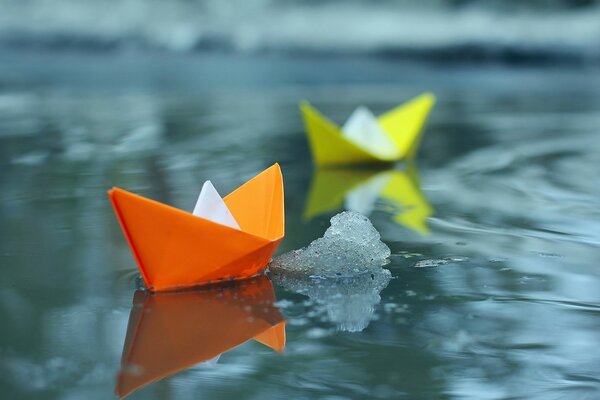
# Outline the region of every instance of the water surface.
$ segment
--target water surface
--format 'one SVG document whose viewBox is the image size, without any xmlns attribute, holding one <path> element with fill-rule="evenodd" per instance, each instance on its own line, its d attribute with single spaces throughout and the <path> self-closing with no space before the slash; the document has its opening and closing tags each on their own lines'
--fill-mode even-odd
<svg viewBox="0 0 600 400">
<path fill-rule="evenodd" d="M 223 354 L 217 361 L 197 365 L 134 392 L 131 399 L 254 398 L 292 398 L 595 399 L 600 391 L 600 273 L 597 266 L 600 253 L 600 82 L 596 71 L 455 67 L 451 69 L 358 59 L 276 59 L 217 57 L 118 56 L 99 65 L 94 55 L 47 56 L 4 55 L 0 81 L 0 295 L 0 392 L 10 399 L 57 398 L 110 399 L 114 392 L 135 291 L 136 268 L 106 197 L 107 188 L 118 186 L 190 211 L 203 181 L 209 178 L 223 195 L 277 160 L 285 176 L 287 233 L 280 252 L 304 246 L 324 233 L 330 217 L 347 207 L 363 207 L 392 251 L 390 268 L 393 278 L 375 305 L 344 311 L 361 314 L 368 321 L 363 331 L 351 332 L 331 314 L 326 303 L 274 286 L 277 310 L 286 318 L 287 345 L 282 355 L 252 340 Z M 430 119 L 417 163 L 383 170 L 314 171 L 296 104 L 306 98 L 324 113 L 340 123 L 361 103 L 380 113 L 423 91 L 433 90 L 439 99 Z M 359 188 L 373 187 L 368 202 L 356 194 Z"/>
</svg>

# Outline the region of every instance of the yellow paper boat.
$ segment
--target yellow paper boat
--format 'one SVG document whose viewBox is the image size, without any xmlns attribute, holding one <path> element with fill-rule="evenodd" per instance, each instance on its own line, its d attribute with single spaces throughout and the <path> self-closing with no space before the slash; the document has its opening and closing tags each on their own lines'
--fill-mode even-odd
<svg viewBox="0 0 600 400">
<path fill-rule="evenodd" d="M 284 205 L 283 180 L 279 164 L 274 164 L 222 199 L 224 205 L 237 221 L 239 230 L 117 188 L 110 190 L 109 197 L 147 288 L 152 291 L 175 290 L 223 280 L 248 278 L 263 272 L 284 236 Z"/>
<path fill-rule="evenodd" d="M 315 171 L 310 187 L 305 207 L 304 218 L 311 219 L 319 215 L 343 209 L 352 209 L 368 216 L 372 211 L 376 201 L 383 203 L 384 210 L 391 214 L 393 220 L 397 223 L 422 234 L 428 234 L 427 218 L 433 214 L 433 209 L 421 191 L 417 170 L 414 165 L 410 165 L 406 170 L 356 169 L 332 168 L 319 169 Z"/>
<path fill-rule="evenodd" d="M 314 162 L 318 166 L 325 165 L 360 164 L 393 162 L 414 157 L 418 149 L 424 125 L 431 109 L 436 101 L 433 93 L 425 93 L 377 117 L 377 122 L 386 137 L 382 143 L 390 143 L 387 145 L 371 146 L 367 148 L 350 139 L 343 133 L 342 128 L 325 117 L 307 102 L 301 102 L 300 107 Z"/>
<path fill-rule="evenodd" d="M 122 367 L 117 377 L 116 392 L 119 397 L 124 397 L 147 385 L 203 362 L 213 360 L 223 353 L 251 339 L 255 340 L 279 352 L 283 351 L 286 339 L 284 318 L 274 305 L 275 297 L 272 284 L 265 275 L 232 284 L 212 286 L 188 291 L 161 293 L 139 291 L 135 292 L 122 357 Z"/>
</svg>

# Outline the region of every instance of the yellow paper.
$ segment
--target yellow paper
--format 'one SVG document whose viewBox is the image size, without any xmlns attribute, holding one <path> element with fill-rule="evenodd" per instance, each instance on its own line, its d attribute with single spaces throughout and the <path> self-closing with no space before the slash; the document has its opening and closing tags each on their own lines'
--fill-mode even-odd
<svg viewBox="0 0 600 400">
<path fill-rule="evenodd" d="M 422 234 L 428 234 L 427 218 L 433 214 L 433 209 L 421 191 L 416 167 L 411 166 L 404 170 L 324 168 L 315 171 L 311 184 L 305 207 L 304 218 L 311 219 L 319 215 L 336 211 L 342 209 L 351 209 L 369 215 L 376 206 L 392 215 L 392 220 L 398 224 Z"/>
<path fill-rule="evenodd" d="M 436 101 L 433 93 L 425 93 L 383 114 L 377 118 L 379 127 L 390 140 L 383 140 L 379 143 L 389 143 L 385 148 L 379 148 L 375 146 L 365 147 L 345 135 L 341 127 L 325 117 L 311 105 L 305 101 L 300 104 L 301 112 L 304 120 L 305 128 L 313 156 L 314 163 L 319 166 L 328 165 L 383 163 L 395 162 L 400 160 L 413 158 L 418 150 L 424 126 L 430 111 Z"/>
</svg>

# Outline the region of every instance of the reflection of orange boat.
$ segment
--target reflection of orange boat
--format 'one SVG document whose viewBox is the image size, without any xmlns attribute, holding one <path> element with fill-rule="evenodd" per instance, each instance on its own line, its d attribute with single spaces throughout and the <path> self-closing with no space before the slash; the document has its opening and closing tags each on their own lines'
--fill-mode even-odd
<svg viewBox="0 0 600 400">
<path fill-rule="evenodd" d="M 272 284 L 265 275 L 255 278 L 230 284 L 207 287 L 191 291 L 156 293 L 137 291 L 134 296 L 122 358 L 122 368 L 117 378 L 116 393 L 122 398 L 142 387 L 200 363 L 213 359 L 223 353 L 251 339 L 255 340 L 279 352 L 285 348 L 285 323 L 278 309 L 273 305 L 275 298 Z"/>
<path fill-rule="evenodd" d="M 284 214 L 283 181 L 279 165 L 275 164 L 238 188 L 223 199 L 227 207 L 240 226 L 238 230 L 117 188 L 110 190 L 109 196 L 147 288 L 156 291 L 183 288 L 218 280 L 244 278 L 256 275 L 263 271 L 284 236 Z"/>
</svg>

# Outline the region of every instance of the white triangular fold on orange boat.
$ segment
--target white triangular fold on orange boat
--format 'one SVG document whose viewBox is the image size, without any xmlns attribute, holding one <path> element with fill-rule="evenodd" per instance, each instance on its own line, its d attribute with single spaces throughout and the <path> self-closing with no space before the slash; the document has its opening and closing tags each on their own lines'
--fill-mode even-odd
<svg viewBox="0 0 600 400">
<path fill-rule="evenodd" d="M 361 106 L 356 109 L 351 115 L 341 129 L 344 136 L 355 144 L 375 154 L 383 156 L 393 156 L 397 150 L 394 144 L 385 132 L 380 126 L 378 120 L 368 108 Z"/>
<path fill-rule="evenodd" d="M 203 185 L 192 214 L 222 225 L 225 225 L 239 230 L 240 227 L 228 208 L 224 201 L 210 181 L 206 181 Z"/>
</svg>

